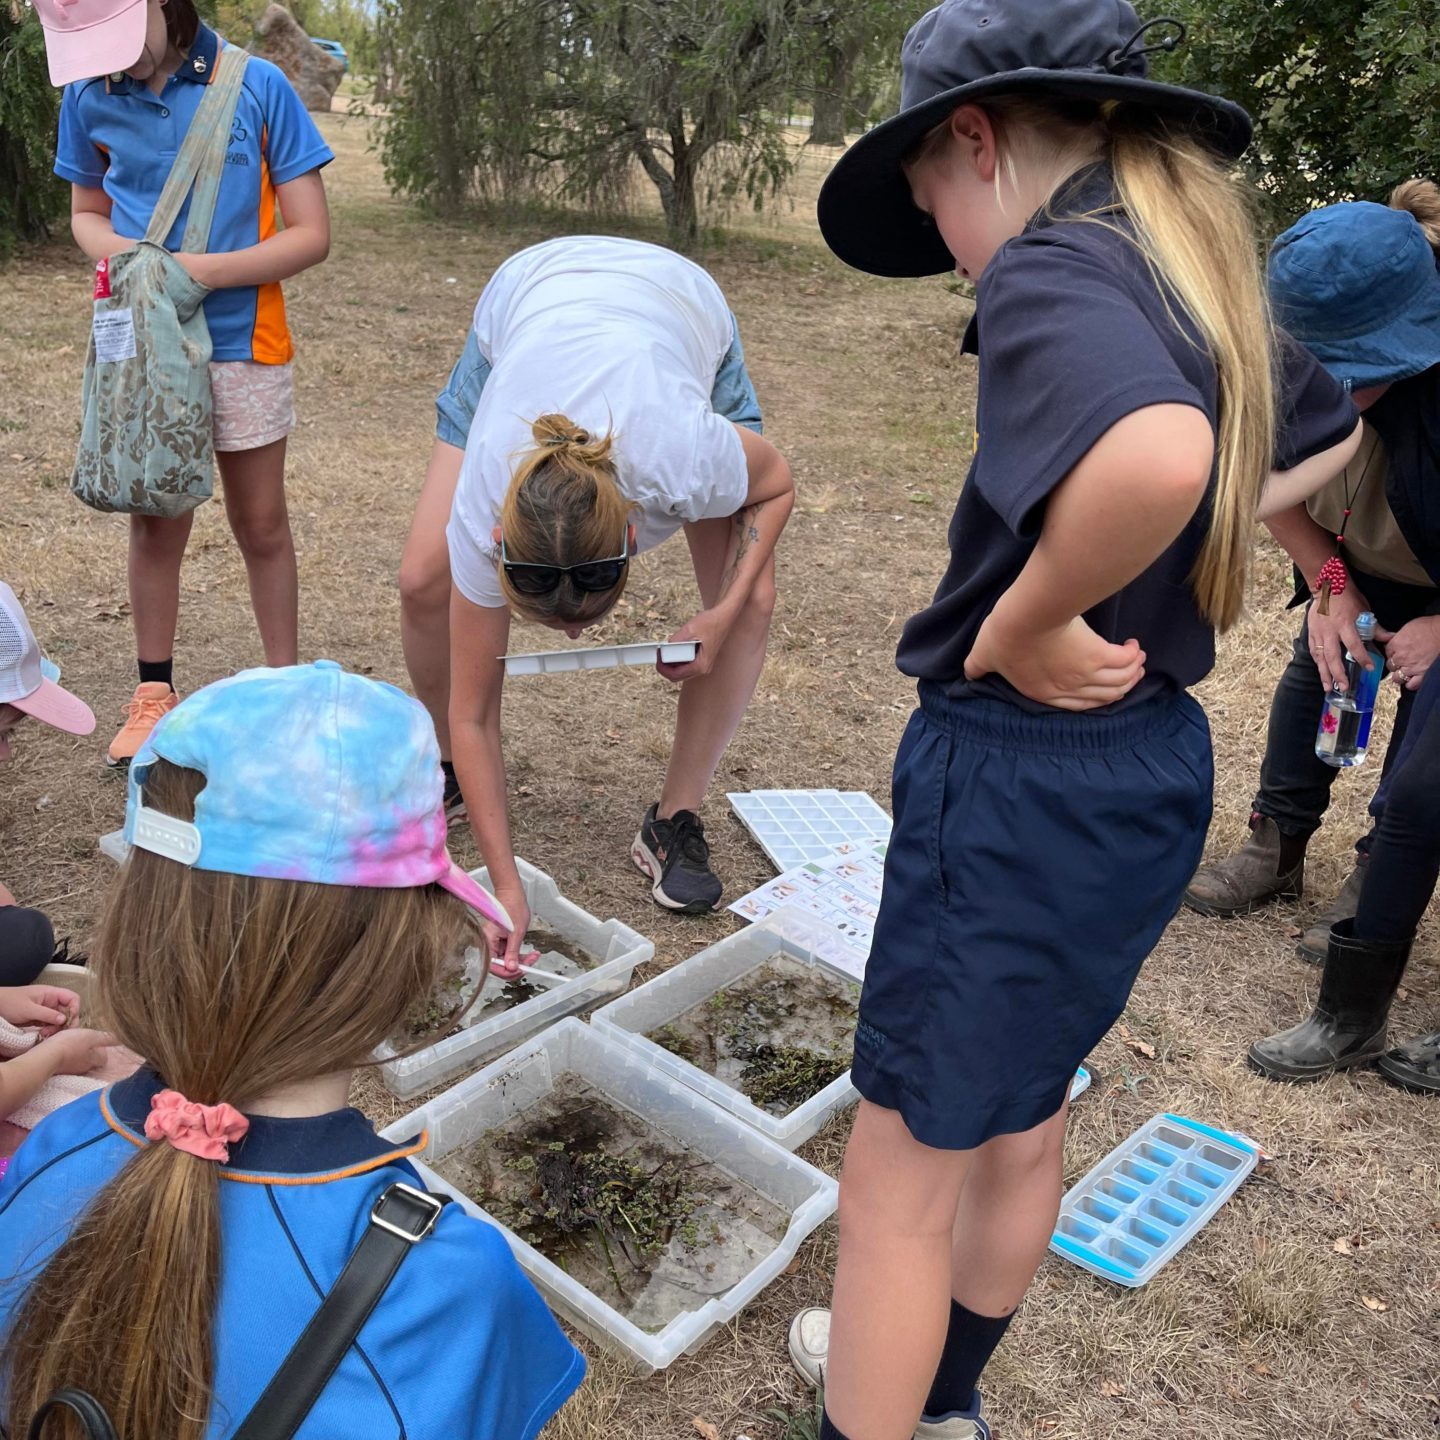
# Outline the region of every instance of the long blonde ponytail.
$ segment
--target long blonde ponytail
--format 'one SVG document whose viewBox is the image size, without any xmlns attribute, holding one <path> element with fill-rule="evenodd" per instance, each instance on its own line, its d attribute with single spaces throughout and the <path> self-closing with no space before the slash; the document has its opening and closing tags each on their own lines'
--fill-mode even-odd
<svg viewBox="0 0 1440 1440">
<path fill-rule="evenodd" d="M 1242 613 L 1250 562 L 1252 533 L 1260 494 L 1273 463 L 1276 423 L 1274 338 L 1259 242 L 1248 197 L 1213 153 L 1189 136 L 1171 131 L 1153 112 L 1113 103 L 1102 107 L 1008 97 L 983 103 L 998 125 L 1004 172 L 1016 183 L 1015 149 L 1026 150 L 1032 163 L 1063 177 L 1085 163 L 1107 159 L 1135 241 L 1166 297 L 1188 315 L 1215 365 L 1217 380 L 1217 474 L 1207 536 L 1190 580 L 1199 610 L 1219 631 L 1231 627 Z M 1115 223 L 1102 214 L 1076 217 L 1103 225 Z"/>
</svg>

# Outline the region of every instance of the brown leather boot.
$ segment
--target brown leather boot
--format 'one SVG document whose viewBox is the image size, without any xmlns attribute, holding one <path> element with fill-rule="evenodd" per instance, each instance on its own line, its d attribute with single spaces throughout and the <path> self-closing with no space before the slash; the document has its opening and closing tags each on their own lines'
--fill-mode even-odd
<svg viewBox="0 0 1440 1440">
<path fill-rule="evenodd" d="M 1318 965 L 1325 962 L 1332 927 L 1342 921 L 1351 919 L 1356 915 L 1369 859 L 1368 854 L 1358 853 L 1355 865 L 1335 899 L 1328 908 L 1309 923 L 1297 945 L 1297 955 L 1308 963 Z"/>
<path fill-rule="evenodd" d="M 1303 894 L 1304 840 L 1286 840 L 1273 819 L 1257 814 L 1251 815 L 1251 836 L 1238 852 L 1199 870 L 1184 894 L 1185 906 L 1203 915 L 1227 918 L 1248 914 L 1277 898 L 1298 898 Z"/>
</svg>

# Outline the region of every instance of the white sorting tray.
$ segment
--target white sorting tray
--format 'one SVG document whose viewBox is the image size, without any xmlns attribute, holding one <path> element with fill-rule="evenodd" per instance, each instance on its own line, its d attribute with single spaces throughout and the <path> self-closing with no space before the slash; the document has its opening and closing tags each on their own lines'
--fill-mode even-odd
<svg viewBox="0 0 1440 1440">
<path fill-rule="evenodd" d="M 506 675 L 533 675 L 632 666 L 652 666 L 656 663 L 681 664 L 695 660 L 700 642 L 684 642 L 637 643 L 507 655 L 502 657 Z"/>
<path fill-rule="evenodd" d="M 380 1072 L 385 1085 L 398 1097 L 406 1100 L 445 1082 L 512 1047 L 561 1018 L 614 999 L 626 991 L 635 968 L 653 957 L 655 945 L 617 919 L 601 920 L 562 896 L 554 879 L 517 856 L 516 862 L 532 918 L 599 959 L 593 969 L 551 987 L 506 1011 L 475 1022 L 411 1054 L 398 1057 L 387 1044 L 375 1053 L 385 1060 Z M 473 871 L 474 879 L 489 889 L 488 870 Z M 504 982 L 492 975 L 484 982 L 491 987 Z"/>
<path fill-rule="evenodd" d="M 887 842 L 892 828 L 891 818 L 868 793 L 831 790 L 759 790 L 748 792 L 731 792 L 726 795 L 737 815 L 781 873 L 808 862 L 820 862 L 833 856 L 836 846 L 846 842 Z"/>
<path fill-rule="evenodd" d="M 692 1353 L 786 1271 L 804 1239 L 836 1211 L 837 1183 L 650 1064 L 606 1033 L 568 1018 L 384 1130 L 385 1139 L 409 1139 L 422 1129 L 429 1133 L 417 1167 L 429 1191 L 451 1196 L 470 1213 L 497 1226 L 520 1264 L 554 1309 L 597 1342 L 627 1357 L 639 1369 L 647 1372 L 666 1368 L 683 1353 Z M 573 1073 L 604 1093 L 613 1102 L 720 1168 L 790 1214 L 790 1222 L 778 1245 L 730 1288 L 717 1295 L 696 1295 L 695 1306 L 654 1333 L 640 1328 L 446 1182 L 426 1164 L 470 1143 L 541 1101 L 565 1073 Z"/>
</svg>

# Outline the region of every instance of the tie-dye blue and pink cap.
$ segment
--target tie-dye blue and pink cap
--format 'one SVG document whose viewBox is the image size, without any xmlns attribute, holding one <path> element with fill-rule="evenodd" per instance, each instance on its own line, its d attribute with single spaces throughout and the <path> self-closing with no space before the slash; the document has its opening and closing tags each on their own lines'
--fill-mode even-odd
<svg viewBox="0 0 1440 1440">
<path fill-rule="evenodd" d="M 335 661 L 320 660 L 306 666 L 249 669 L 196 691 L 159 722 L 131 764 L 125 840 L 205 871 L 368 888 L 407 888 L 437 883 L 506 931 L 511 923 L 502 906 L 452 860 L 448 852 L 439 751 L 431 719 L 419 703 L 391 685 L 344 671 Z M 141 787 L 156 757 L 203 773 L 207 782 L 197 797 L 193 827 L 144 807 Z"/>
</svg>

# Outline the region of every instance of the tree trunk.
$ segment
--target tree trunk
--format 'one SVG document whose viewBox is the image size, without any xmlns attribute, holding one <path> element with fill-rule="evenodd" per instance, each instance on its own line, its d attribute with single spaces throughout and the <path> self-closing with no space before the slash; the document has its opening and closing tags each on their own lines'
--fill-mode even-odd
<svg viewBox="0 0 1440 1440">
<path fill-rule="evenodd" d="M 694 151 L 686 147 L 675 156 L 672 186 L 664 197 L 667 226 L 672 240 L 682 248 L 692 246 L 697 239 L 699 229 L 697 183 L 698 160 Z"/>
<path fill-rule="evenodd" d="M 851 109 L 850 100 L 863 43 L 859 37 L 852 37 L 839 44 L 828 44 L 821 70 L 821 81 L 813 95 L 813 117 L 807 145 L 843 146 L 846 142 L 846 123 Z"/>
</svg>

